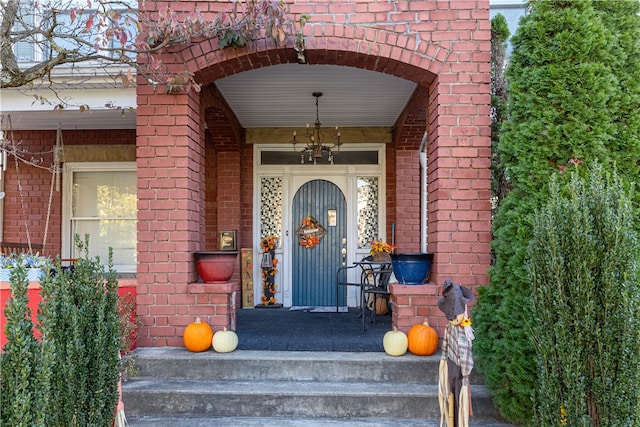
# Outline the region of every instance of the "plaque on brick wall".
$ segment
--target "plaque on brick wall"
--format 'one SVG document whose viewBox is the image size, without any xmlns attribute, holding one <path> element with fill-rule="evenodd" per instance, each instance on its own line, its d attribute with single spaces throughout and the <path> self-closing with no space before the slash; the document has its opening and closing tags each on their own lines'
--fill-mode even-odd
<svg viewBox="0 0 640 427">
<path fill-rule="evenodd" d="M 236 230 L 232 231 L 223 231 L 219 232 L 219 237 L 220 251 L 237 251 L 236 244 Z"/>
<path fill-rule="evenodd" d="M 253 248 L 241 248 L 241 270 L 242 278 L 241 282 L 242 288 L 241 295 L 242 293 L 242 308 L 253 308 L 255 304 L 254 301 L 253 274 Z"/>
</svg>

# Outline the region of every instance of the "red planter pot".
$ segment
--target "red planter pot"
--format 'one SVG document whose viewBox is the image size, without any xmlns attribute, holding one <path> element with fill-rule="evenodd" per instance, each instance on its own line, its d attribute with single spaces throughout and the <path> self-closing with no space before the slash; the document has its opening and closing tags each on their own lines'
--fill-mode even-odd
<svg viewBox="0 0 640 427">
<path fill-rule="evenodd" d="M 229 281 L 233 274 L 237 265 L 238 251 L 228 252 L 195 252 L 194 255 L 198 272 L 202 280 L 206 283 L 224 283 Z"/>
</svg>

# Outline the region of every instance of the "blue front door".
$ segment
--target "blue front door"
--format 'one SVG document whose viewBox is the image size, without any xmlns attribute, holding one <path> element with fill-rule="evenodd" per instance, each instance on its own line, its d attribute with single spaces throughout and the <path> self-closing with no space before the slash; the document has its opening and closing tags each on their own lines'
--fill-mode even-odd
<svg viewBox="0 0 640 427">
<path fill-rule="evenodd" d="M 292 209 L 292 216 L 294 241 L 292 253 L 292 306 L 335 306 L 336 302 L 335 281 L 336 270 L 341 266 L 341 256 L 342 242 L 346 235 L 346 202 L 343 192 L 334 184 L 325 180 L 313 180 L 305 184 L 299 189 L 294 197 Z M 295 231 L 302 224 L 303 220 L 309 216 L 316 220 L 327 232 L 314 247 L 307 247 L 299 244 Z"/>
</svg>

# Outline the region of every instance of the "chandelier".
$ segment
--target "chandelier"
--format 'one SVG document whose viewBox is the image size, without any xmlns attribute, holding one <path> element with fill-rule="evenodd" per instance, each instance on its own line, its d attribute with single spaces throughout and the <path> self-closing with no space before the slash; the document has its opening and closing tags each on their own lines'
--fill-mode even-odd
<svg viewBox="0 0 640 427">
<path fill-rule="evenodd" d="M 337 152 L 341 144 L 340 139 L 340 134 L 338 126 L 335 127 L 335 132 L 331 137 L 337 141 L 330 145 L 325 143 L 321 134 L 321 124 L 319 120 L 318 103 L 318 99 L 323 95 L 322 92 L 313 92 L 312 94 L 316 99 L 316 119 L 313 129 L 307 122 L 305 136 L 309 141 L 304 148 L 298 151 L 295 144 L 298 144 L 296 131 L 293 132 L 293 138 L 292 142 L 294 151 L 301 153 L 301 165 L 306 162 L 315 164 L 323 158 L 324 152 L 328 153 L 328 160 L 330 164 L 334 164 L 334 154 L 333 150 L 337 148 Z"/>
</svg>

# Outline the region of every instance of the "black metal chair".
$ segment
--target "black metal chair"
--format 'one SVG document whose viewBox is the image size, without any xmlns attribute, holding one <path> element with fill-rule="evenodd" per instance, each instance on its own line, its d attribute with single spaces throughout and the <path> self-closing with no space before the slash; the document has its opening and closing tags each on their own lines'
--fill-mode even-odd
<svg viewBox="0 0 640 427">
<path fill-rule="evenodd" d="M 392 272 L 391 264 L 367 264 L 374 261 L 371 255 L 363 258 L 361 262 L 353 265 L 339 268 L 336 273 L 336 312 L 339 312 L 339 293 L 340 287 L 357 287 L 360 292 L 360 303 L 361 311 L 360 315 L 363 322 L 363 331 L 366 330 L 365 321 L 366 317 L 367 303 L 366 294 L 373 295 L 374 303 L 377 296 L 384 293 L 388 294 L 387 286 Z M 350 282 L 346 279 L 349 270 L 355 268 L 361 269 L 359 282 Z M 375 322 L 375 304 L 374 306 L 372 322 Z"/>
<path fill-rule="evenodd" d="M 376 268 L 373 269 L 373 273 L 370 274 L 370 280 L 365 285 L 362 290 L 363 297 L 362 299 L 366 308 L 371 298 L 372 323 L 376 324 L 377 308 L 377 299 L 380 297 L 384 297 L 390 295 L 388 288 L 388 285 L 393 271 L 391 263 L 385 263 Z"/>
<path fill-rule="evenodd" d="M 342 267 L 337 270 L 336 275 L 336 313 L 339 309 L 339 295 L 341 287 L 355 287 L 359 288 L 361 293 L 364 285 L 365 273 L 365 269 L 363 265 L 354 264 L 354 265 Z M 352 269 L 361 269 L 359 282 L 350 282 L 347 280 L 348 272 Z M 364 258 L 363 257 L 362 261 L 372 261 L 372 256 L 368 256 Z"/>
</svg>

